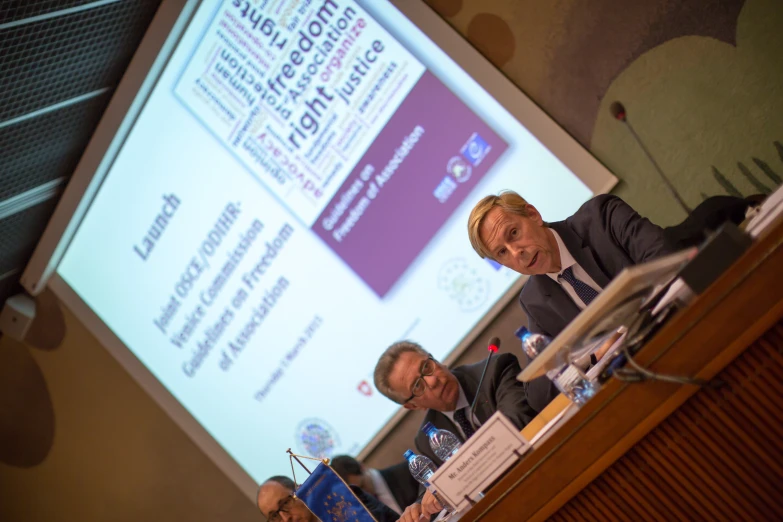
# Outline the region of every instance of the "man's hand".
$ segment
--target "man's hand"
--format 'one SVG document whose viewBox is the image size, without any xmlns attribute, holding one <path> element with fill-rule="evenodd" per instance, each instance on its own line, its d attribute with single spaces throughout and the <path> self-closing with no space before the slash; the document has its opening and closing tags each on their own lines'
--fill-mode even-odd
<svg viewBox="0 0 783 522">
<path fill-rule="evenodd" d="M 419 522 L 422 517 L 423 512 L 421 504 L 416 503 L 407 507 L 402 514 L 398 521 L 399 522 Z M 424 516 L 425 520 L 428 517 Z"/>
<path fill-rule="evenodd" d="M 444 508 L 440 503 L 430 491 L 426 491 L 422 499 L 422 503 L 421 503 L 423 511 L 427 518 L 432 515 L 440 512 Z"/>
<path fill-rule="evenodd" d="M 432 515 L 440 512 L 444 508 L 428 490 L 423 497 L 421 505 L 417 503 L 411 505 L 406 508 L 399 520 L 399 522 L 419 522 L 429 520 Z"/>
</svg>

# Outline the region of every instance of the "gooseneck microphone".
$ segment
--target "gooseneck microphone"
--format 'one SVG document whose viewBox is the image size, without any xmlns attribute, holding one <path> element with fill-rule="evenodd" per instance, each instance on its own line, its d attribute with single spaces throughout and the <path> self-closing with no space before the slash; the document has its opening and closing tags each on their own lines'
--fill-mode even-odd
<svg viewBox="0 0 783 522">
<path fill-rule="evenodd" d="M 679 194 L 673 185 L 664 173 L 630 123 L 627 118 L 627 112 L 623 104 L 618 101 L 614 101 L 610 106 L 610 112 L 615 119 L 625 124 L 629 131 L 657 172 L 673 196 L 686 213 L 686 215 L 690 215 L 691 210 Z"/>
<path fill-rule="evenodd" d="M 497 353 L 500 345 L 500 341 L 499 337 L 494 337 L 489 341 L 488 348 L 489 353 L 477 387 L 475 396 L 471 405 L 468 419 L 472 428 L 476 431 L 476 427 L 473 420 L 475 409 L 478 403 L 478 399 L 480 395 L 482 384 L 489 364 L 493 354 Z"/>
</svg>

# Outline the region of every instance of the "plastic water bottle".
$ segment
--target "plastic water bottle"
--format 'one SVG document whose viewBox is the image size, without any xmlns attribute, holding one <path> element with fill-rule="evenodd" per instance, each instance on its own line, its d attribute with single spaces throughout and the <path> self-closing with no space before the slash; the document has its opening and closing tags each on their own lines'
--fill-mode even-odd
<svg viewBox="0 0 783 522">
<path fill-rule="evenodd" d="M 454 511 L 452 507 L 443 500 L 434 489 L 429 482 L 429 478 L 434 474 L 437 468 L 431 459 L 423 455 L 416 455 L 412 450 L 408 450 L 404 453 L 404 457 L 408 463 L 409 470 L 413 477 L 430 492 L 431 492 L 449 514 Z"/>
<path fill-rule="evenodd" d="M 594 382 L 587 379 L 581 379 L 576 385 L 572 387 L 573 399 L 577 404 L 583 405 L 599 391 L 599 385 Z"/>
<path fill-rule="evenodd" d="M 578 405 L 582 405 L 597 392 L 596 386 L 588 380 L 571 364 L 565 364 L 546 373 L 547 377 L 552 381 L 561 392 Z M 552 339 L 546 335 L 533 333 L 523 326 L 517 330 L 516 335 L 520 338 L 523 350 L 531 360 L 541 353 L 551 343 Z"/>
<path fill-rule="evenodd" d="M 531 360 L 539 354 L 551 343 L 552 339 L 546 335 L 530 332 L 526 327 L 522 326 L 515 333 L 521 341 L 523 350 Z"/>
<path fill-rule="evenodd" d="M 427 435 L 430 447 L 438 458 L 444 462 L 456 453 L 461 448 L 461 443 L 458 437 L 452 433 L 446 430 L 436 428 L 432 423 L 428 422 L 423 426 L 422 431 Z"/>
<path fill-rule="evenodd" d="M 408 463 L 409 470 L 413 477 L 420 483 L 426 487 L 429 485 L 428 481 L 431 475 L 434 474 L 437 468 L 431 459 L 423 455 L 416 455 L 412 450 L 408 450 L 404 453 L 404 457 Z"/>
<path fill-rule="evenodd" d="M 577 370 L 573 365 L 567 365 L 552 378 L 557 388 L 565 395 L 575 403 L 579 405 L 583 405 L 598 392 L 598 386 L 589 380 L 584 378 L 582 373 Z"/>
<path fill-rule="evenodd" d="M 530 332 L 526 327 L 522 326 L 515 333 L 521 341 L 523 352 L 532 360 L 539 354 L 543 352 L 552 340 L 549 336 L 542 334 Z M 564 365 L 555 369 L 548 371 L 546 375 L 550 380 L 555 381 L 557 376 L 566 367 Z"/>
</svg>

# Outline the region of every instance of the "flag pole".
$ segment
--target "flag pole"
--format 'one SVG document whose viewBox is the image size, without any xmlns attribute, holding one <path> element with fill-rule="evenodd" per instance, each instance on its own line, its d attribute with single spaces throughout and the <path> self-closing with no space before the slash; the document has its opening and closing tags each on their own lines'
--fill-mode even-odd
<svg viewBox="0 0 783 522">
<path fill-rule="evenodd" d="M 289 454 L 289 459 L 292 469 L 293 480 L 297 489 L 299 485 L 296 480 L 294 467 L 293 464 L 293 460 L 296 460 L 299 465 L 303 467 L 309 474 L 313 473 L 304 465 L 300 459 L 300 457 L 306 459 L 321 462 L 327 465 L 330 463 L 328 458 L 321 459 L 307 456 L 303 455 L 294 454 L 289 447 L 286 452 Z"/>
</svg>

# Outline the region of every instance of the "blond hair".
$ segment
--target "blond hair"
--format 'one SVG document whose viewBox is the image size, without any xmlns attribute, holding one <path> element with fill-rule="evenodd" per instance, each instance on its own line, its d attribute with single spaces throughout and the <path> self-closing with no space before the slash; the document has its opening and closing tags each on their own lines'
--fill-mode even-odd
<svg viewBox="0 0 783 522">
<path fill-rule="evenodd" d="M 507 213 L 528 217 L 527 201 L 514 191 L 507 190 L 502 192 L 498 195 L 490 195 L 483 198 L 475 205 L 470 214 L 468 220 L 468 234 L 472 247 L 481 258 L 488 258 L 493 259 L 492 254 L 481 239 L 479 231 L 483 222 L 487 215 L 493 208 L 498 207 Z"/>
</svg>

